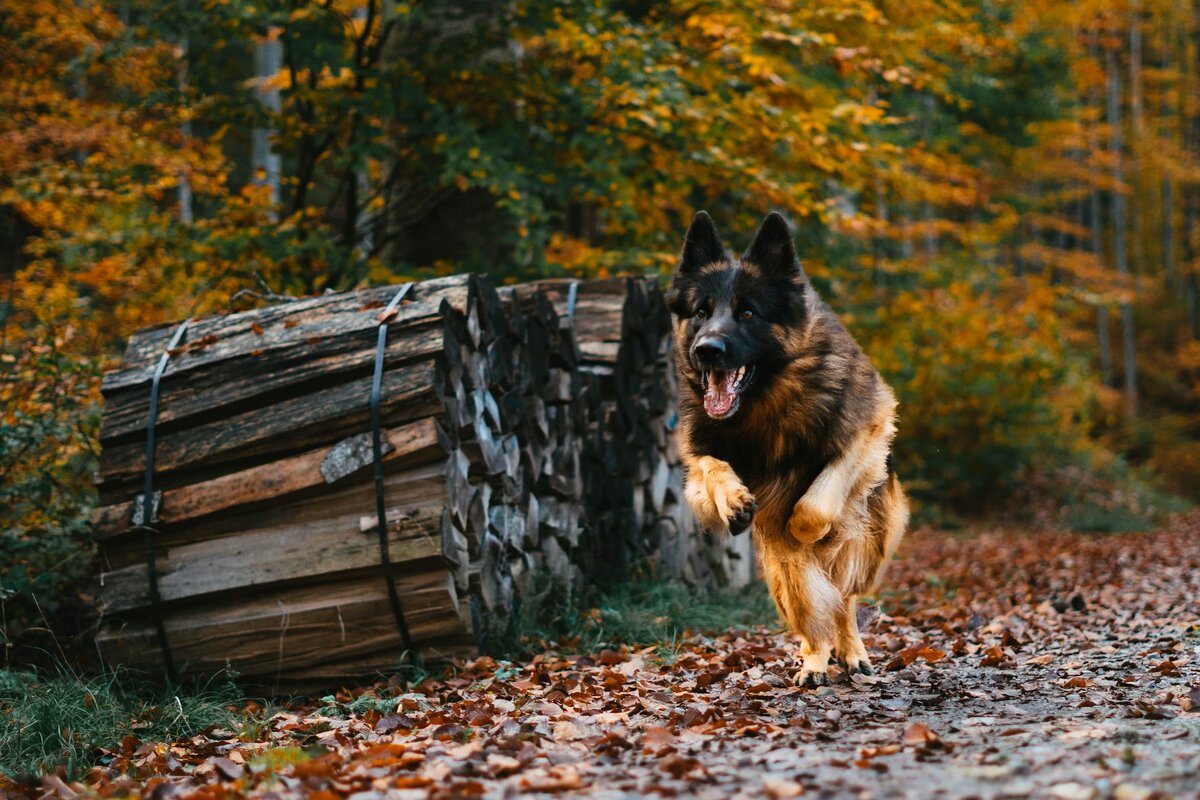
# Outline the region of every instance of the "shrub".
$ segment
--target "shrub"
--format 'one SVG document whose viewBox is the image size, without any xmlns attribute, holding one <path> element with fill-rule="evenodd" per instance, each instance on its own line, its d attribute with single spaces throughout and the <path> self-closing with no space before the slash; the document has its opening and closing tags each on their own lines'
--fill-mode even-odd
<svg viewBox="0 0 1200 800">
<path fill-rule="evenodd" d="M 1086 373 L 1077 356 L 1073 355 L 1057 322 L 1059 297 L 1054 289 L 1037 281 L 979 284 L 950 278 L 942 283 L 895 290 L 883 304 L 850 321 L 861 342 L 898 395 L 900 422 L 894 457 L 902 479 L 914 497 L 959 508 L 978 507 L 979 502 L 1008 493 L 1020 472 L 1037 461 L 1062 459 L 1086 446 Z"/>
<path fill-rule="evenodd" d="M 0 553 L 0 638 L 4 664 L 36 657 L 37 651 L 57 651 L 81 624 L 80 611 L 92 570 L 92 549 L 88 516 L 95 499 L 91 479 L 95 466 L 99 415 L 95 395 L 95 368 L 60 354 L 50 342 L 28 348 L 20 357 L 5 355 L 4 381 L 0 383 L 0 396 L 6 409 L 0 420 Z"/>
</svg>

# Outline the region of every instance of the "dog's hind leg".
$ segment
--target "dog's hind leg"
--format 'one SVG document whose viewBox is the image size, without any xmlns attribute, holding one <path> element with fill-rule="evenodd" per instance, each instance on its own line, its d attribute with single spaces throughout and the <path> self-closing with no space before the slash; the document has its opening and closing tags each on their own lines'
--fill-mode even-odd
<svg viewBox="0 0 1200 800">
<path fill-rule="evenodd" d="M 837 641 L 836 648 L 839 658 L 844 665 L 848 674 L 874 674 L 865 646 L 862 641 L 857 624 L 856 596 L 850 595 L 845 597 L 837 618 Z"/>
<path fill-rule="evenodd" d="M 792 678 L 796 684 L 812 687 L 829 684 L 828 671 L 830 653 L 837 633 L 836 616 L 841 606 L 842 596 L 818 563 L 807 554 L 792 552 L 777 555 L 769 546 L 763 548 L 763 565 L 768 587 L 778 609 L 791 631 L 803 637 L 801 669 Z"/>
<path fill-rule="evenodd" d="M 910 511 L 907 497 L 895 473 L 890 473 L 888 479 L 881 492 L 871 498 L 871 511 L 880 538 L 883 555 L 881 567 L 874 576 L 874 581 L 878 583 L 884 567 L 894 554 L 908 526 Z"/>
</svg>

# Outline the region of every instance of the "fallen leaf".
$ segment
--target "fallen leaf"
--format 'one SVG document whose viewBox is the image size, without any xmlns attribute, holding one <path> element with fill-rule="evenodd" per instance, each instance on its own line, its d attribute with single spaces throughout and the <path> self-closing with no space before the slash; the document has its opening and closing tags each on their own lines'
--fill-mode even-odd
<svg viewBox="0 0 1200 800">
<path fill-rule="evenodd" d="M 547 769 L 538 769 L 528 771 L 521 776 L 519 785 L 523 791 L 536 791 L 547 792 L 579 789 L 583 787 L 583 781 L 577 769 L 570 766 L 561 766 Z"/>
<path fill-rule="evenodd" d="M 802 786 L 794 781 L 789 779 L 771 777 L 769 776 L 763 780 L 763 791 L 766 797 L 772 800 L 782 800 L 797 797 L 803 794 L 804 790 Z"/>
<path fill-rule="evenodd" d="M 907 726 L 903 735 L 903 740 L 905 744 L 914 745 L 922 745 L 934 742 L 939 741 L 939 737 L 923 723 L 916 722 Z"/>
<path fill-rule="evenodd" d="M 244 769 L 242 765 L 227 757 L 215 757 L 209 760 L 216 770 L 222 777 L 225 781 L 235 781 L 241 779 L 244 774 Z"/>
</svg>

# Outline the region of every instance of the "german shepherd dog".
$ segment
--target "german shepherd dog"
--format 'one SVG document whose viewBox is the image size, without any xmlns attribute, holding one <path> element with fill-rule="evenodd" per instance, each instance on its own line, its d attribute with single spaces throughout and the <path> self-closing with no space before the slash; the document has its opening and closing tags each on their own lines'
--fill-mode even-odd
<svg viewBox="0 0 1200 800">
<path fill-rule="evenodd" d="M 908 502 L 889 462 L 898 400 L 836 316 L 815 293 L 797 259 L 786 220 L 776 212 L 768 215 L 741 259 L 726 253 L 710 215 L 700 211 L 689 228 L 667 298 L 673 317 L 674 350 L 680 383 L 681 453 L 686 470 L 685 499 L 708 532 L 738 534 L 752 526 L 770 593 L 790 629 L 802 636 L 802 663 L 794 682 L 811 687 L 826 684 L 833 650 L 849 674 L 873 672 L 856 624 L 856 595 L 872 591 L 908 524 Z"/>
</svg>

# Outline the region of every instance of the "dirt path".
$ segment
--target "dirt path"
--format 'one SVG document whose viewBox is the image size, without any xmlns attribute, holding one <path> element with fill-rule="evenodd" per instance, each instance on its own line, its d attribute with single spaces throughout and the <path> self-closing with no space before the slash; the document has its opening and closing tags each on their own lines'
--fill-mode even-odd
<svg viewBox="0 0 1200 800">
<path fill-rule="evenodd" d="M 790 686 L 796 644 L 784 635 L 760 632 L 683 641 L 674 651 L 605 652 L 593 657 L 542 655 L 530 663 L 501 668 L 482 659 L 451 680 L 423 684 L 418 693 L 348 697 L 337 713 L 300 712 L 277 716 L 255 742 L 240 742 L 218 731 L 172 748 L 128 745 L 111 766 L 153 776 L 140 789 L 218 798 L 241 795 L 379 798 L 503 797 L 536 792 L 595 797 L 981 797 L 1129 798 L 1200 797 L 1200 514 L 1154 533 L 1110 536 L 981 534 L 968 537 L 926 531 L 911 536 L 886 581 L 883 603 L 890 615 L 866 614 L 866 640 L 880 674 L 811 691 Z M 135 787 L 126 778 L 110 782 L 98 769 L 90 782 L 94 790 L 112 795 Z"/>
</svg>

